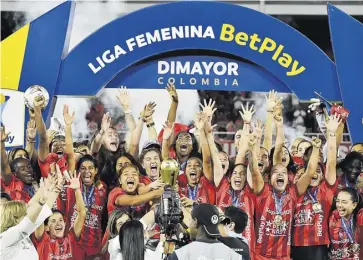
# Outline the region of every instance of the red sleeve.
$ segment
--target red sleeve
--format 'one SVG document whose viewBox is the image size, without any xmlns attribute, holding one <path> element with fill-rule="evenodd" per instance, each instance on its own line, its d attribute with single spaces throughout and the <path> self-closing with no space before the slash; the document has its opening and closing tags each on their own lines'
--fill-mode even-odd
<svg viewBox="0 0 363 260">
<path fill-rule="evenodd" d="M 50 164 L 55 163 L 57 163 L 59 166 L 62 173 L 68 168 L 67 161 L 67 156 L 65 153 L 60 159 L 57 154 L 53 153 L 50 153 L 50 155 L 49 153 L 44 161 L 42 161 L 38 159 L 38 162 L 42 177 L 47 177 L 50 171 Z"/>
<path fill-rule="evenodd" d="M 66 237 L 69 240 L 70 246 L 71 244 L 74 251 L 74 259 L 85 259 L 86 253 L 85 249 L 81 246 L 79 244 L 79 240 L 80 242 L 81 238 L 77 239 L 76 234 L 75 236 L 74 230 L 75 229 L 71 228 L 68 233 Z"/>
<path fill-rule="evenodd" d="M 108 214 L 110 215 L 116 207 L 116 203 L 115 205 L 116 200 L 119 196 L 124 194 L 124 192 L 121 188 L 117 187 L 113 189 L 109 194 L 107 206 Z"/>
<path fill-rule="evenodd" d="M 204 176 L 202 176 L 200 180 L 200 181 L 207 191 L 207 201 L 211 204 L 215 205 L 216 203 L 216 189 L 214 183 L 215 182 L 210 181 Z"/>
<path fill-rule="evenodd" d="M 363 208 L 359 210 L 357 214 L 357 226 L 362 226 L 363 228 Z M 363 233 L 362 236 L 363 238 Z"/>
<path fill-rule="evenodd" d="M 304 196 L 304 194 L 300 195 L 299 194 L 297 187 L 297 185 L 288 185 L 287 190 L 287 191 L 296 202 L 298 198 L 302 196 Z"/>
<path fill-rule="evenodd" d="M 140 183 L 145 184 L 143 185 L 148 185 L 153 182 L 151 180 L 149 177 L 145 176 L 140 176 L 139 179 Z"/>
<path fill-rule="evenodd" d="M 327 198 L 328 200 L 329 198 L 329 203 L 332 204 L 334 197 L 334 196 L 338 189 L 338 180 L 332 185 L 331 185 L 325 180 L 321 183 L 320 188 L 321 190 Z"/>
<path fill-rule="evenodd" d="M 181 186 L 186 186 L 188 182 L 187 179 L 186 174 L 182 174 L 177 177 L 178 185 Z"/>
<path fill-rule="evenodd" d="M 261 199 L 265 197 L 272 196 L 272 193 L 270 188 L 270 184 L 266 183 L 265 182 L 262 190 L 259 194 L 256 195 L 257 201 L 257 203 L 261 201 Z"/>
</svg>

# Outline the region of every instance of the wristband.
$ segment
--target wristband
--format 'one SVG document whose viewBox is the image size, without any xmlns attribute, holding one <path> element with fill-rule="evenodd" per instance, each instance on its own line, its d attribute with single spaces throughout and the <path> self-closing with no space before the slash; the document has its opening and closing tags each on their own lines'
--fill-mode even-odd
<svg viewBox="0 0 363 260">
<path fill-rule="evenodd" d="M 271 110 L 267 110 L 268 113 L 273 113 L 275 111 Z"/>
<path fill-rule="evenodd" d="M 244 124 L 248 124 L 246 125 L 250 124 L 250 122 L 244 121 Z"/>
<path fill-rule="evenodd" d="M 105 134 L 105 133 L 106 132 L 101 129 L 98 133 L 102 136 Z"/>
<path fill-rule="evenodd" d="M 35 139 L 28 139 L 27 142 L 30 143 L 36 143 Z"/>
<path fill-rule="evenodd" d="M 153 122 L 149 124 L 147 124 L 147 128 L 149 128 L 155 126 L 155 123 Z"/>
<path fill-rule="evenodd" d="M 123 112 L 126 114 L 131 114 L 132 113 L 131 109 L 129 109 Z"/>
<path fill-rule="evenodd" d="M 336 134 L 334 133 L 329 133 L 329 137 L 336 137 Z"/>
</svg>

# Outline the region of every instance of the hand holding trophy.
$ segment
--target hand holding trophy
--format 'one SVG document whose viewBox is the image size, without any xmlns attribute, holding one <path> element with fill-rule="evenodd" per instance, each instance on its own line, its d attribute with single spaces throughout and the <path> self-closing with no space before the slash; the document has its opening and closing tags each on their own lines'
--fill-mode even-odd
<svg viewBox="0 0 363 260">
<path fill-rule="evenodd" d="M 26 90 L 24 94 L 24 98 L 25 104 L 30 110 L 34 110 L 36 106 L 41 106 L 42 110 L 48 105 L 49 101 L 49 94 L 45 88 L 41 86 L 37 85 L 33 85 Z"/>
</svg>

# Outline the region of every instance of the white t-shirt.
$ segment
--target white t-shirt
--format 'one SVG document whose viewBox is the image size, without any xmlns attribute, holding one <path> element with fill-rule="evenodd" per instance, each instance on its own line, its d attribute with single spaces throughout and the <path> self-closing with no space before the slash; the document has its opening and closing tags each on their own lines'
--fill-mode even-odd
<svg viewBox="0 0 363 260">
<path fill-rule="evenodd" d="M 120 248 L 119 237 L 120 236 L 116 236 L 116 237 L 110 240 L 109 241 L 108 249 L 110 256 L 110 260 L 122 260 L 122 256 Z M 155 251 L 148 249 L 146 249 L 144 257 L 145 260 L 161 260 L 162 258 L 163 249 L 162 246 L 162 242 L 159 242 L 157 247 Z"/>
<path fill-rule="evenodd" d="M 39 258 L 37 251 L 34 246 L 29 237 L 44 221 L 48 217 L 52 214 L 51 209 L 46 205 L 44 205 L 35 223 L 33 223 L 26 215 L 24 218 L 18 225 L 12 227 L 0 234 L 0 241 L 1 255 L 0 259 L 5 260 L 38 260 Z"/>
</svg>

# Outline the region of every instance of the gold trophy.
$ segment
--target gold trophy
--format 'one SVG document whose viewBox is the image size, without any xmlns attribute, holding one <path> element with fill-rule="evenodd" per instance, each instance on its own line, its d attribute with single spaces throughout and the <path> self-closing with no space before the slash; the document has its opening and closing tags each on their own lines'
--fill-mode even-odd
<svg viewBox="0 0 363 260">
<path fill-rule="evenodd" d="M 170 227 L 169 224 L 171 222 L 176 218 L 180 218 L 179 214 L 183 214 L 179 212 L 174 216 L 175 212 L 172 210 L 176 204 L 180 204 L 178 192 L 176 188 L 177 180 L 179 173 L 179 165 L 177 161 L 169 158 L 169 159 L 163 161 L 160 168 L 162 181 L 166 184 L 161 199 L 160 211 L 166 220 L 162 221 L 161 226 L 161 234 L 165 234 L 165 240 L 163 244 L 164 251 L 164 255 L 168 256 L 168 255 L 172 254 L 175 249 L 176 244 L 172 234 L 176 233 L 177 225 L 172 225 L 173 229 L 165 228 L 165 225 Z M 176 208 L 180 210 L 180 205 Z"/>
<path fill-rule="evenodd" d="M 177 161 L 173 159 L 168 159 L 163 161 L 160 168 L 162 181 L 167 185 L 165 186 L 169 186 L 172 188 L 176 188 L 177 178 L 179 174 L 179 165 Z"/>
</svg>

